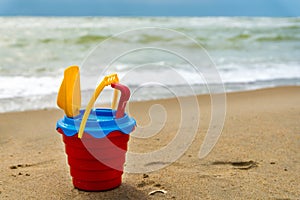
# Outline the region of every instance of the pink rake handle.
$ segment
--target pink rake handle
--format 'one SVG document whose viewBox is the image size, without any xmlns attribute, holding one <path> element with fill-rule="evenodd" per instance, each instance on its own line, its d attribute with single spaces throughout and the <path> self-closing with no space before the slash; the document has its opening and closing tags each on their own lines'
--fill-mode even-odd
<svg viewBox="0 0 300 200">
<path fill-rule="evenodd" d="M 126 104 L 129 99 L 130 95 L 130 91 L 128 87 L 119 83 L 114 83 L 110 85 L 112 86 L 111 87 L 121 91 L 121 95 L 118 106 L 116 114 L 116 118 L 122 118 L 124 115 Z"/>
</svg>

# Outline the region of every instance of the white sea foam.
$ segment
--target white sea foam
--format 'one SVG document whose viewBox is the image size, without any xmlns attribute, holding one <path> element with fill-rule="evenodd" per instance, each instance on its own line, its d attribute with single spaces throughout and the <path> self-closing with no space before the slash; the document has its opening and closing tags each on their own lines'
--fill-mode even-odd
<svg viewBox="0 0 300 200">
<path fill-rule="evenodd" d="M 19 97 L 26 97 L 35 96 L 42 95 L 40 96 L 53 94 L 57 93 L 61 81 L 59 78 L 53 77 L 33 77 L 11 76 L 7 76 L 1 77 L 0 75 L 0 83 L 1 81 L 0 90 L 0 99 L 3 99 Z"/>
</svg>

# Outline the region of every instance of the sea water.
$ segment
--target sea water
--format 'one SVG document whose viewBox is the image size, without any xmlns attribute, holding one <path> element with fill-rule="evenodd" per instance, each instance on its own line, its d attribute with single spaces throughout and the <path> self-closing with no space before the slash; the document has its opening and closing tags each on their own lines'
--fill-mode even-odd
<svg viewBox="0 0 300 200">
<path fill-rule="evenodd" d="M 74 18 L 66 17 L 62 18 L 40 17 L 2 17 L 0 21 L 0 112 L 4 112 L 48 108 L 56 108 L 56 96 L 63 77 L 63 70 L 70 65 L 79 65 L 82 70 L 82 88 L 83 106 L 87 102 L 97 84 L 89 81 L 94 79 L 99 81 L 104 73 L 118 72 L 122 82 L 128 85 L 133 92 L 132 100 L 136 101 L 208 93 L 207 81 L 191 67 L 191 63 L 183 62 L 179 55 L 175 56 L 161 50 L 165 48 L 177 49 L 194 58 L 198 56 L 197 51 L 201 48 L 216 69 L 223 85 L 217 92 L 228 92 L 289 85 L 300 85 L 300 18 L 257 18 L 235 17 L 157 17 L 153 18 L 145 17 L 78 17 Z M 114 55 L 117 51 L 99 49 L 102 54 L 95 56 L 90 56 L 101 47 L 103 41 L 109 41 L 109 47 L 129 49 L 138 43 L 145 48 L 126 56 Z M 133 32 L 129 37 L 117 37 L 110 41 L 111 36 L 131 30 L 139 29 L 145 27 L 156 27 L 158 31 L 154 29 Z M 111 90 L 108 89 L 100 98 L 99 102 L 109 102 L 111 97 Z M 154 44 L 162 49 L 149 51 L 146 48 Z M 174 69 L 181 79 L 171 79 Z M 106 56 L 115 59 L 107 66 Z M 201 69 L 206 69 L 204 63 Z M 199 46 L 193 45 L 195 41 Z"/>
</svg>

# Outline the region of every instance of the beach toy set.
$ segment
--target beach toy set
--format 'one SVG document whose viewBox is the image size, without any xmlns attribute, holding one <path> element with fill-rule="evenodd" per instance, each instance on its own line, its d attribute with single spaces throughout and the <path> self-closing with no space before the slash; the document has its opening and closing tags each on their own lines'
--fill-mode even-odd
<svg viewBox="0 0 300 200">
<path fill-rule="evenodd" d="M 74 187 L 86 191 L 102 191 L 112 189 L 118 187 L 122 182 L 123 166 L 124 166 L 127 149 L 127 145 L 129 138 L 129 134 L 134 130 L 136 123 L 134 119 L 125 113 L 126 104 L 130 96 L 130 90 L 124 85 L 120 84 L 117 74 L 112 74 L 104 77 L 102 81 L 96 89 L 85 110 L 81 108 L 80 74 L 78 66 L 71 66 L 64 71 L 64 78 L 58 93 L 57 102 L 58 106 L 65 112 L 65 116 L 61 119 L 57 121 L 56 130 L 61 134 L 65 145 L 65 149 Z M 93 108 L 96 100 L 102 91 L 106 86 L 111 86 L 114 90 L 114 95 L 111 108 Z M 120 98 L 118 103 L 118 93 L 121 92 Z"/>
</svg>

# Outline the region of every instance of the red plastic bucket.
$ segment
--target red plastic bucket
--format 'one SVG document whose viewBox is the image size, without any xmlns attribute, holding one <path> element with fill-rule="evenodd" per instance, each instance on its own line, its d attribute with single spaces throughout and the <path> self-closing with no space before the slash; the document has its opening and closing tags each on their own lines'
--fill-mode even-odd
<svg viewBox="0 0 300 200">
<path fill-rule="evenodd" d="M 68 163 L 70 167 L 70 173 L 72 177 L 73 184 L 76 188 L 87 191 L 100 191 L 112 189 L 118 187 L 122 183 L 123 166 L 125 162 L 125 158 L 127 149 L 127 143 L 130 136 L 119 131 L 114 131 L 110 133 L 104 138 L 95 138 L 87 134 L 81 139 L 78 138 L 77 134 L 72 136 L 66 136 L 61 128 L 57 128 L 58 132 L 62 134 L 63 140 L 65 144 L 65 148 L 68 159 Z M 102 159 L 96 159 L 100 157 Z"/>
<path fill-rule="evenodd" d="M 79 115 L 72 117 L 65 116 L 57 122 L 56 128 L 58 132 L 62 134 L 63 140 L 65 144 L 65 151 L 67 155 L 70 168 L 70 173 L 72 177 L 74 186 L 79 189 L 89 191 L 100 191 L 112 189 L 118 187 L 122 181 L 123 167 L 127 150 L 127 144 L 129 139 L 129 135 L 133 130 L 136 124 L 135 120 L 127 115 L 124 111 L 125 107 L 130 95 L 130 91 L 126 86 L 116 83 L 111 86 L 121 91 L 121 96 L 117 110 L 100 108 L 92 110 L 88 109 L 80 111 Z M 84 133 L 82 138 L 78 138 L 78 130 L 84 130 Z M 83 116 L 89 116 L 86 118 Z"/>
</svg>

